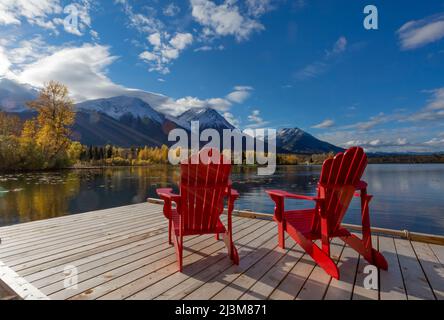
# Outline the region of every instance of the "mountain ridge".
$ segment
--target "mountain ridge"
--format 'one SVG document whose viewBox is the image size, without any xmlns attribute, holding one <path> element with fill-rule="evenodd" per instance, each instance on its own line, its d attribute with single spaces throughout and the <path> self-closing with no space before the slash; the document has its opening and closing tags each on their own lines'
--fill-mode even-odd
<svg viewBox="0 0 444 320">
<path fill-rule="evenodd" d="M 146 145 L 150 146 L 171 145 L 176 142 L 168 142 L 168 134 L 172 129 L 181 128 L 191 132 L 191 121 L 199 121 L 200 131 L 211 128 L 220 132 L 224 129 L 237 129 L 217 111 L 211 108 L 191 108 L 177 116 L 160 112 L 139 95 L 122 95 L 106 98 L 102 98 L 85 101 L 75 104 L 77 115 L 73 130 L 73 138 L 79 140 L 82 144 L 91 145 L 102 145 L 111 144 L 126 147 Z M 282 129 L 278 131 L 276 138 L 276 145 L 278 152 L 299 153 L 323 153 L 344 151 L 343 149 L 318 139 L 298 127 Z M 0 108 L 3 104 L 4 111 L 17 114 L 23 119 L 30 119 L 32 112 L 26 106 L 26 101 L 34 99 L 38 93 L 36 89 L 30 86 L 19 83 L 9 79 L 1 78 L 0 83 Z"/>
</svg>

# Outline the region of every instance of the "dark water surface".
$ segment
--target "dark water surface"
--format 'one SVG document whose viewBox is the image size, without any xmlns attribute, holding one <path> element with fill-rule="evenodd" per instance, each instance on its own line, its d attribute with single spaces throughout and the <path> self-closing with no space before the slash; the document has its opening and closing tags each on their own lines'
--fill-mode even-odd
<svg viewBox="0 0 444 320">
<path fill-rule="evenodd" d="M 0 174 L 0 226 L 113 207 L 143 202 L 149 197 L 156 197 L 155 189 L 159 187 L 172 187 L 177 190 L 176 183 L 179 177 L 178 167 L 156 165 L 148 167 L 88 169 L 43 173 L 11 174 Z M 425 164 L 395 165 L 370 165 L 367 169 L 365 179 L 369 184 L 369 193 L 375 196 L 371 204 L 371 221 L 373 226 L 438 234 L 444 234 L 444 164 Z M 273 176 L 263 177 L 257 176 L 257 169 L 250 167 L 235 167 L 232 177 L 235 188 L 241 193 L 241 197 L 235 208 L 268 213 L 272 213 L 274 205 L 264 191 L 277 188 L 302 194 L 314 195 L 320 172 L 320 166 L 279 166 Z M 344 221 L 350 223 L 360 224 L 359 199 L 355 199 Z M 288 201 L 287 208 L 300 208 L 312 204 L 299 201 Z"/>
</svg>

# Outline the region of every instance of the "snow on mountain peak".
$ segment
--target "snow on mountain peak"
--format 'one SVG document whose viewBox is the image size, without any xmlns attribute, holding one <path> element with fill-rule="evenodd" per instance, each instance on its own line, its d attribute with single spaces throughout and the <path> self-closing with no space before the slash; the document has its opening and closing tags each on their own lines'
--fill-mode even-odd
<svg viewBox="0 0 444 320">
<path fill-rule="evenodd" d="M 213 109 L 209 108 L 192 108 L 177 117 L 180 121 L 192 122 L 190 121 L 199 121 L 200 128 L 208 128 L 229 129 L 235 129 L 235 127 L 228 122 L 220 113 Z"/>
<path fill-rule="evenodd" d="M 153 109 L 149 104 L 138 98 L 126 96 L 119 96 L 110 98 L 93 100 L 88 101 L 77 104 L 78 110 L 95 111 L 103 113 L 115 119 L 119 119 L 123 116 L 129 114 L 135 117 L 148 118 L 159 123 L 163 123 L 164 119 L 163 115 Z"/>
</svg>

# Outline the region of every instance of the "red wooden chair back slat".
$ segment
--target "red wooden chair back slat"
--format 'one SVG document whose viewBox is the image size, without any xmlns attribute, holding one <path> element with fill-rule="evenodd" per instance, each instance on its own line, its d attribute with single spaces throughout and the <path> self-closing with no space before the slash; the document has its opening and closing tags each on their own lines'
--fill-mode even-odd
<svg viewBox="0 0 444 320">
<path fill-rule="evenodd" d="M 367 157 L 361 147 L 353 147 L 344 153 L 340 153 L 332 159 L 329 159 L 324 162 L 319 183 L 319 184 L 325 188 L 325 208 L 328 222 L 329 232 L 333 233 L 339 228 L 345 214 L 350 204 L 354 194 L 356 186 L 360 181 L 367 165 Z M 316 216 L 313 222 L 313 231 L 319 231 L 320 225 L 320 219 Z"/>
<path fill-rule="evenodd" d="M 186 164 L 181 164 L 181 170 L 180 191 L 183 202 L 181 211 L 184 230 L 192 231 L 198 233 L 214 232 L 218 223 L 220 214 L 224 211 L 224 198 L 225 192 L 229 184 L 229 179 L 231 172 L 231 164 L 223 164 L 223 157 L 221 154 L 219 163 L 202 163 L 194 164 L 190 161 Z M 213 152 L 218 152 L 214 149 Z"/>
</svg>

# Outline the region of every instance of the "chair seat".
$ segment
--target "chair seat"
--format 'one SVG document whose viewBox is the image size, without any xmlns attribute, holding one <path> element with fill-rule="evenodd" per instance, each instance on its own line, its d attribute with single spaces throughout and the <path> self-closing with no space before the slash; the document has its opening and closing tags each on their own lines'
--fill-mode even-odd
<svg viewBox="0 0 444 320">
<path fill-rule="evenodd" d="M 196 229 L 192 229 L 186 228 L 188 229 L 184 230 L 182 234 L 183 236 L 192 235 L 208 234 L 215 233 L 213 234 L 220 233 L 225 233 L 226 229 L 222 222 L 219 219 L 215 228 L 216 229 L 209 230 L 211 229 L 201 229 L 203 228 Z M 176 235 L 179 236 L 179 216 L 176 209 L 172 209 L 173 225 L 173 229 Z"/>
</svg>

